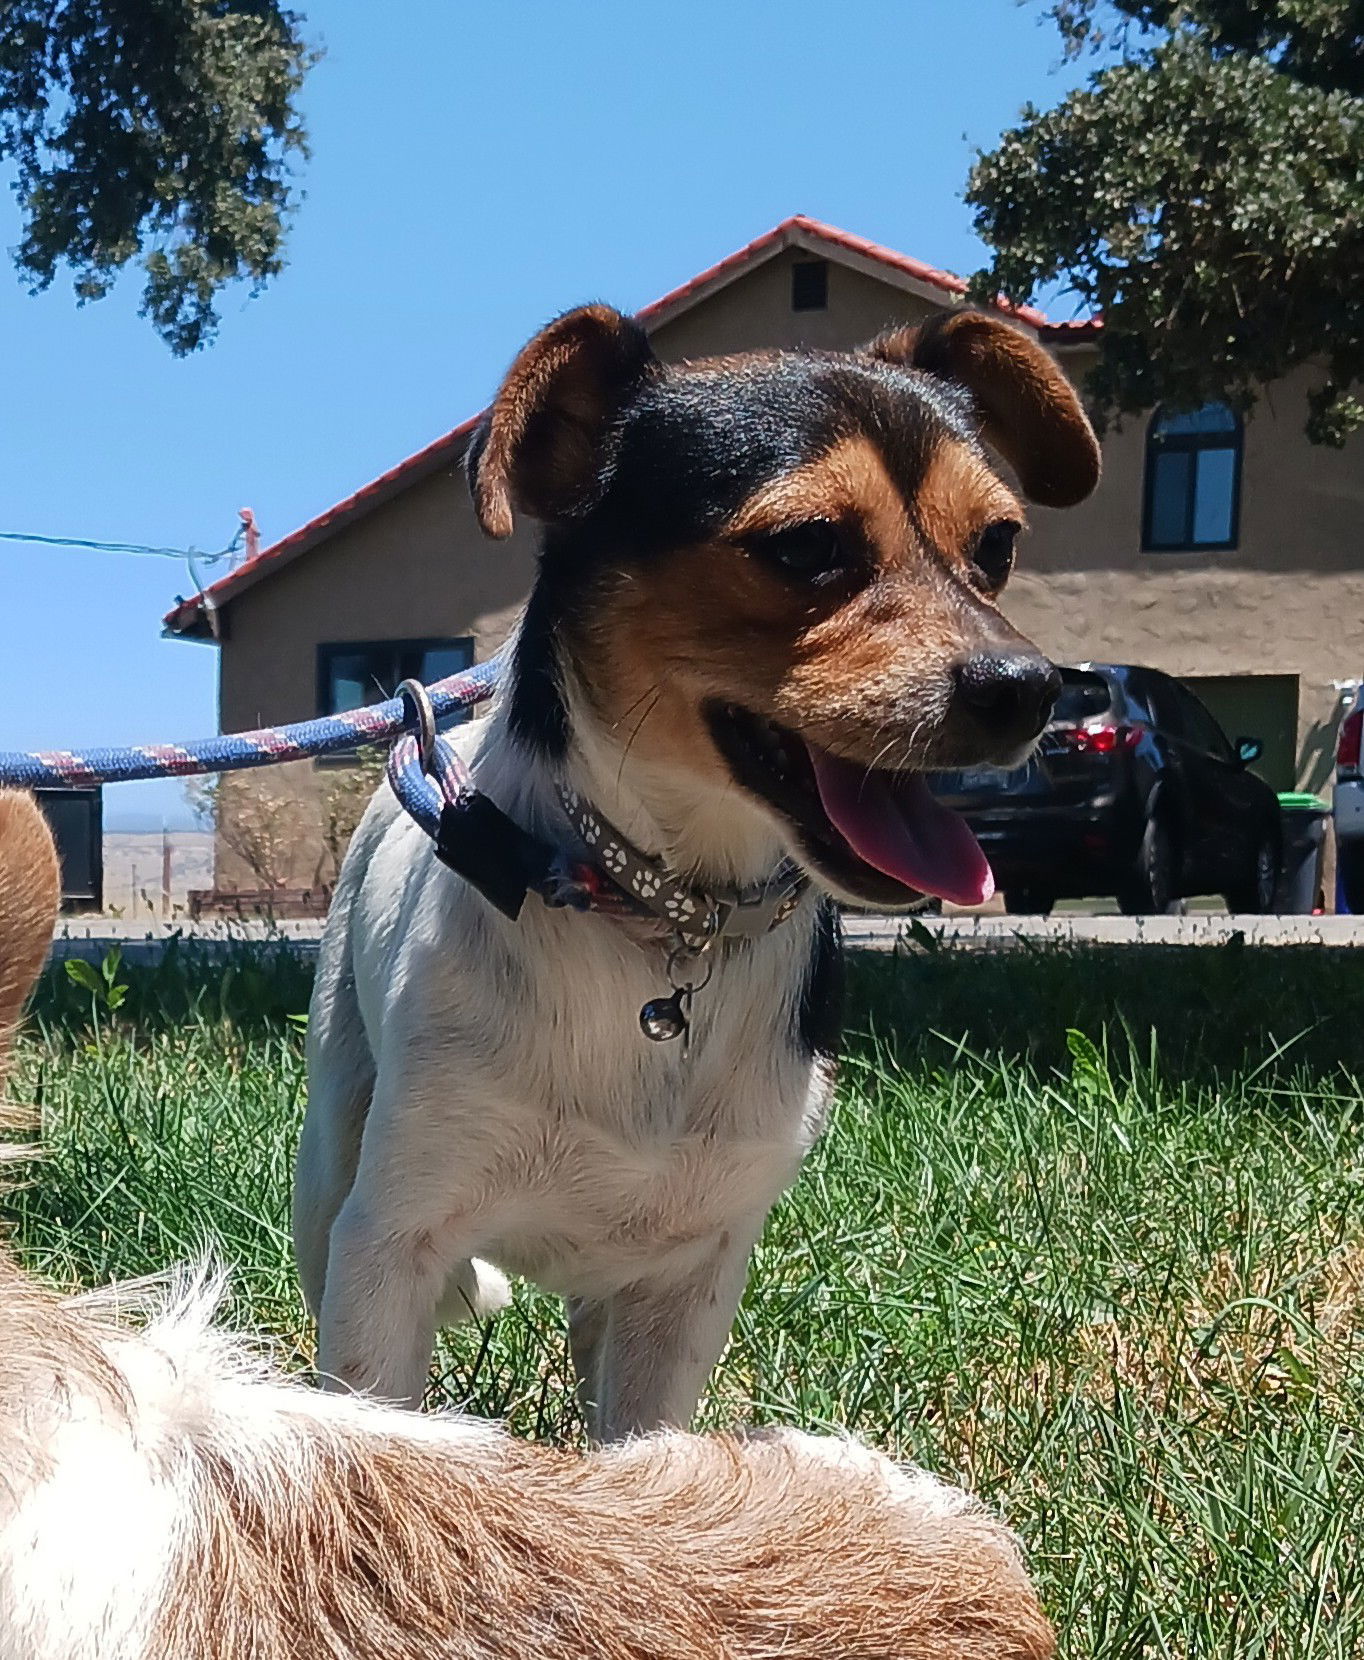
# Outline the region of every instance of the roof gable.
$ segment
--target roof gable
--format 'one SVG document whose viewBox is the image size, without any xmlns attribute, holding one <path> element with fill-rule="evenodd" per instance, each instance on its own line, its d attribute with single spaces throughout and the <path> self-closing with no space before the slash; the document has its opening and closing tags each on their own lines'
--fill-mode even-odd
<svg viewBox="0 0 1364 1660">
<path fill-rule="evenodd" d="M 967 283 L 962 278 L 804 215 L 794 215 L 639 311 L 636 315 L 651 331 L 673 321 L 790 248 L 801 249 L 938 304 L 955 302 L 967 294 Z M 163 619 L 167 633 L 216 638 L 213 614 L 242 591 L 255 585 L 419 480 L 458 461 L 481 413 L 468 419 L 193 596 L 178 603 Z M 1093 338 L 1102 325 L 1096 321 L 1055 324 L 1033 307 L 1001 304 L 999 308 L 1052 344 L 1072 344 Z"/>
<path fill-rule="evenodd" d="M 804 215 L 795 215 L 641 310 L 637 316 L 653 328 L 669 322 L 788 249 L 795 248 L 838 263 L 937 304 L 966 295 L 968 285 L 963 278 Z M 1040 331 L 1051 326 L 1044 314 L 1029 307 L 1004 307 L 1012 316 Z"/>
</svg>

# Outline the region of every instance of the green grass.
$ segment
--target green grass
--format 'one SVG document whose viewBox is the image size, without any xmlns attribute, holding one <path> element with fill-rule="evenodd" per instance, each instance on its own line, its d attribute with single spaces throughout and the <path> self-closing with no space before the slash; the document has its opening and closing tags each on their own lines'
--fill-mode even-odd
<svg viewBox="0 0 1364 1660">
<path fill-rule="evenodd" d="M 705 1419 L 842 1425 L 982 1492 L 1020 1529 L 1069 1657 L 1341 1658 L 1364 1652 L 1364 1469 L 1357 1437 L 1364 1420 L 1364 1037 L 1358 956 L 1321 950 L 1144 950 L 957 951 L 860 961 L 854 976 L 853 1029 L 832 1130 L 769 1225 Z M 115 977 L 129 989 L 115 1012 L 60 975 L 47 976 L 22 1053 L 18 1095 L 41 1103 L 49 1159 L 10 1204 L 28 1263 L 65 1284 L 154 1271 L 211 1243 L 237 1268 L 235 1318 L 275 1331 L 303 1363 L 312 1344 L 294 1283 L 287 1232 L 288 1168 L 304 1095 L 300 1027 L 307 976 L 285 956 L 238 959 L 229 976 L 184 962 Z M 579 1433 L 559 1308 L 523 1287 L 489 1331 L 467 1330 L 445 1343 L 435 1393 L 544 1437 Z"/>
</svg>

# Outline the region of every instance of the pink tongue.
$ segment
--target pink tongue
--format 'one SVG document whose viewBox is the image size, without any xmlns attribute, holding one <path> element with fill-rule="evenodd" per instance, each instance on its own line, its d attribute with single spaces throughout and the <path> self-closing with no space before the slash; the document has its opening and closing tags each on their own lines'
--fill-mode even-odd
<svg viewBox="0 0 1364 1660">
<path fill-rule="evenodd" d="M 936 800 L 919 774 L 890 775 L 809 748 L 824 812 L 858 857 L 870 866 L 923 893 L 965 906 L 988 902 L 995 889 L 993 874 L 982 849 L 962 817 Z"/>
</svg>

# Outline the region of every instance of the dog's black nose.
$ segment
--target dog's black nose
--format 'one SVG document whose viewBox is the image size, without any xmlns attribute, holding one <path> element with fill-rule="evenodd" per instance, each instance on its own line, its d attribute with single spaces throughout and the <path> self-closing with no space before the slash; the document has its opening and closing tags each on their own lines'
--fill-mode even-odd
<svg viewBox="0 0 1364 1660">
<path fill-rule="evenodd" d="M 1058 668 L 1038 653 L 978 653 L 958 665 L 955 670 L 958 703 L 994 737 L 1019 744 L 1039 734 L 1049 718 L 1062 684 Z"/>
</svg>

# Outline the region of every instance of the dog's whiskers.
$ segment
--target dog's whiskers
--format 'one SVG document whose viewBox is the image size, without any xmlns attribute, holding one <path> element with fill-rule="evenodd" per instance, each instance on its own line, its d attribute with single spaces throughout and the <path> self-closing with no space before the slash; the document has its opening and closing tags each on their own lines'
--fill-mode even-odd
<svg viewBox="0 0 1364 1660">
<path fill-rule="evenodd" d="M 622 751 L 616 779 L 616 788 L 621 788 L 625 767 L 633 747 L 649 717 L 657 706 L 662 696 L 662 683 L 656 683 L 652 690 L 653 695 L 631 732 Z M 643 701 L 641 696 L 631 708 L 638 707 L 639 702 Z"/>
</svg>

